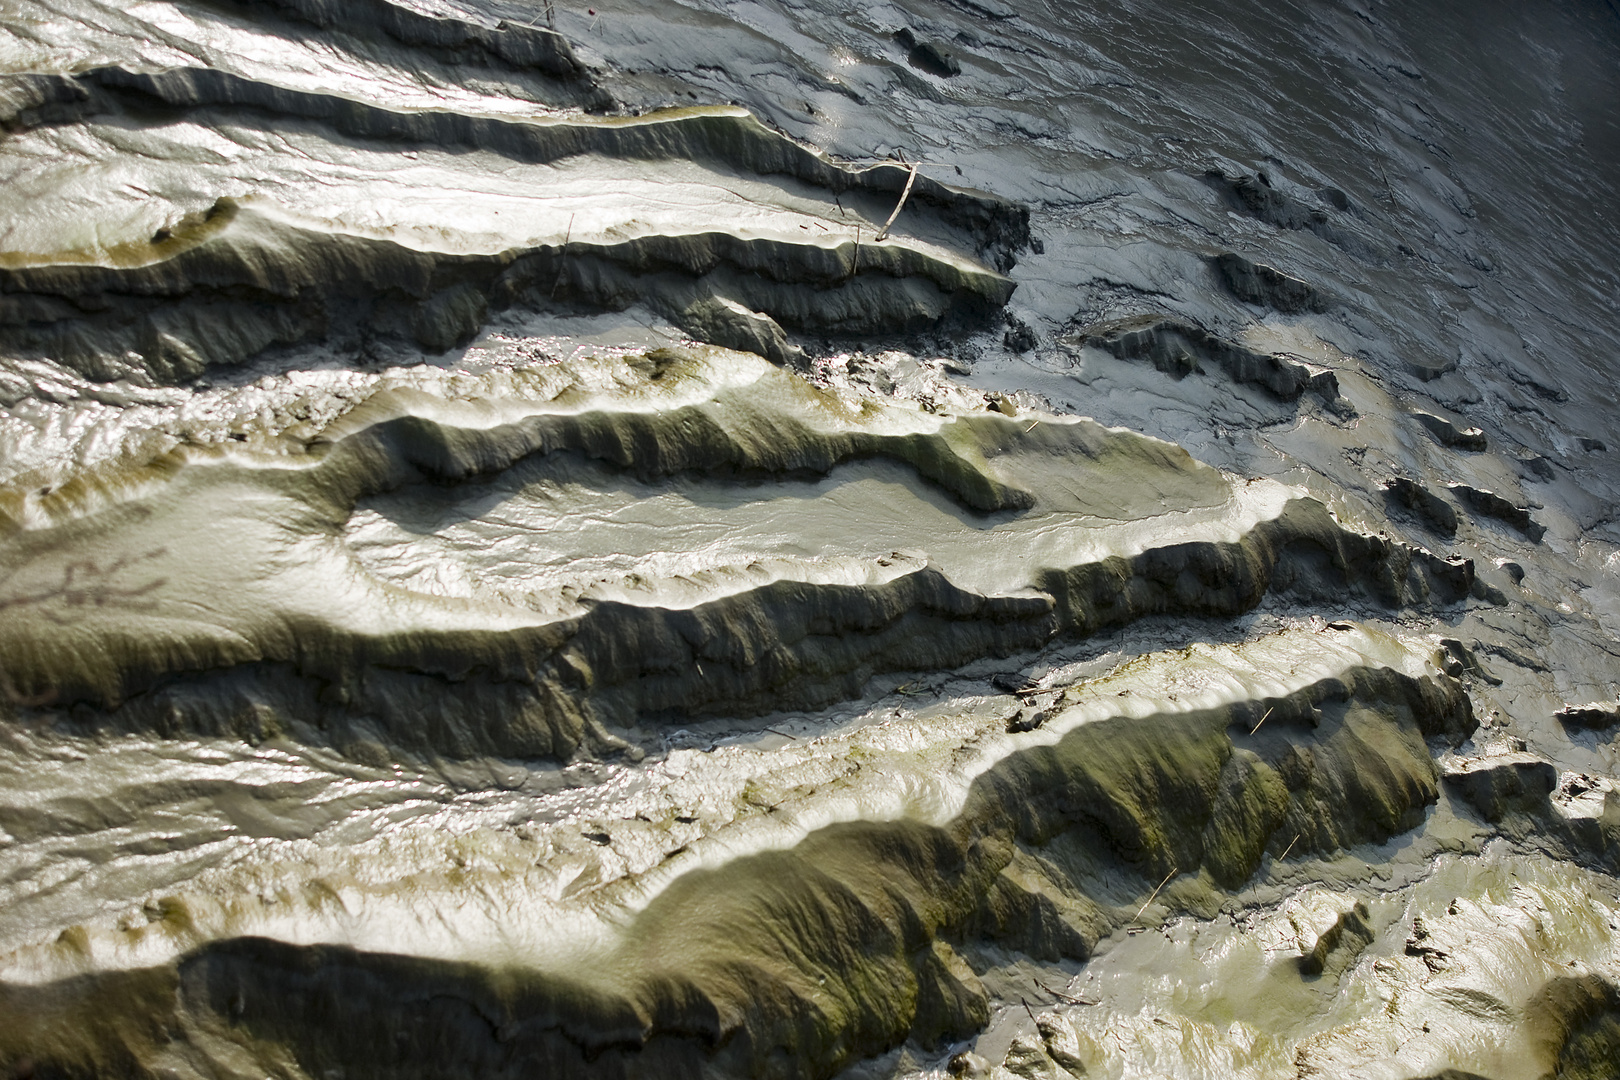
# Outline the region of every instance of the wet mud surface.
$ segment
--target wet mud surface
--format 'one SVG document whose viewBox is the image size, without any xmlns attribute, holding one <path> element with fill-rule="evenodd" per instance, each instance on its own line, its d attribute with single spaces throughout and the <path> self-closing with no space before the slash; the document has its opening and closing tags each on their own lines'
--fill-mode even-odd
<svg viewBox="0 0 1620 1080">
<path fill-rule="evenodd" d="M 1200 1077 L 1612 1077 L 1620 1060 L 1620 530 L 1617 525 L 1620 15 L 1609 5 L 1262 3 L 617 3 L 37 0 L 0 9 L 0 721 L 0 1077 Z"/>
</svg>

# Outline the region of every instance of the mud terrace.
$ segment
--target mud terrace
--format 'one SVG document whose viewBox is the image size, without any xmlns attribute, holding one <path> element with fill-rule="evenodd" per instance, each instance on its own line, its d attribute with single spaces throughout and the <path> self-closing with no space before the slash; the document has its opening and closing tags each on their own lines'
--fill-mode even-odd
<svg viewBox="0 0 1620 1080">
<path fill-rule="evenodd" d="M 1620 14 L 1612 6 L 1350 0 L 1066 3 L 641 0 L 592 7 L 530 0 L 32 0 L 0 7 L 0 729 L 0 1078 L 589 1078 L 1598 1080 L 1620 1075 L 1620 366 Z"/>
</svg>

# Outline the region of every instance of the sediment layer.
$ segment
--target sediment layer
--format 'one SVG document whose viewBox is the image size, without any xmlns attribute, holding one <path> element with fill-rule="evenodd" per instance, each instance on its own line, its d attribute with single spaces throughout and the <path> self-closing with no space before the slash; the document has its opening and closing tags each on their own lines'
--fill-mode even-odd
<svg viewBox="0 0 1620 1080">
<path fill-rule="evenodd" d="M 526 114 L 493 97 L 486 112 L 475 93 L 450 102 L 430 94 L 385 101 L 326 93 L 210 68 L 141 72 L 108 67 L 81 74 L 8 76 L 2 96 L 18 154 L 35 158 L 26 183 L 55 189 L 57 213 L 4 222 L 13 245 L 0 264 L 0 345 L 23 355 L 47 356 L 93 378 L 171 383 L 196 377 L 210 364 L 238 364 L 271 348 L 327 341 L 363 351 L 366 339 L 403 339 L 435 354 L 467 343 L 495 309 L 614 311 L 644 306 L 713 344 L 754 349 L 781 363 L 798 357 L 781 328 L 814 335 L 905 334 L 942 324 L 980 322 L 1004 305 L 1014 286 L 980 258 L 1006 270 L 1029 239 L 1027 210 L 1003 199 L 946 185 L 896 163 L 849 167 L 772 131 L 739 107 L 689 107 L 611 118 L 534 107 Z M 146 143 L 149 187 L 175 196 L 128 204 L 128 221 L 87 231 L 68 211 L 75 203 L 111 208 L 129 200 L 111 175 L 61 171 L 64 146 L 132 138 Z M 265 182 L 255 165 L 265 138 L 298 141 L 328 176 L 324 185 L 288 173 L 274 203 L 262 198 L 245 206 L 237 193 Z M 369 164 L 377 155 L 402 152 L 431 154 L 435 167 L 395 178 L 400 208 L 380 221 Z M 238 152 L 221 156 L 200 148 L 212 129 L 227 129 Z M 881 239 L 878 221 L 903 210 L 896 232 Z"/>
<path fill-rule="evenodd" d="M 1202 908 L 1245 882 L 1269 856 L 1326 854 L 1411 829 L 1438 795 L 1438 769 L 1424 740 L 1461 741 L 1475 725 L 1462 688 L 1392 642 L 1355 631 L 1326 631 L 1332 640 L 1278 640 L 1232 651 L 1150 657 L 1107 679 L 1070 689 L 1035 732 L 992 737 L 962 762 L 962 794 L 920 801 L 899 818 L 826 824 L 785 847 L 697 865 L 654 874 L 660 884 L 619 917 L 612 944 L 571 966 L 484 965 L 245 937 L 202 944 L 163 966 L 0 990 L 21 1023 L 0 1040 L 0 1055 L 19 1045 L 68 1074 L 102 1065 L 143 1076 L 166 1061 L 204 1070 L 239 1053 L 278 1056 L 306 1071 L 340 1068 L 353 1075 L 427 1075 L 469 1063 L 486 1075 L 734 1075 L 823 1077 L 911 1037 L 928 1046 L 968 1036 L 985 1022 L 986 995 L 972 966 L 951 944 L 982 938 L 1041 959 L 1085 959 L 1098 938 L 1127 921 L 1155 880 L 1174 877 L 1164 904 Z M 817 805 L 851 785 L 881 785 L 900 761 L 868 759 L 879 775 L 786 791 L 769 813 L 815 821 Z M 1183 672 L 1225 672 L 1230 684 L 1191 694 L 1185 706 L 1123 700 Z M 1272 653 L 1333 674 L 1290 681 L 1263 670 Z M 64 1014 L 84 1018 L 73 1034 L 46 1040 L 37 1025 Z M 190 937 L 184 905 L 175 908 L 175 941 Z M 1277 692 L 1244 699 L 1244 683 Z"/>
<path fill-rule="evenodd" d="M 271 12 L 294 17 L 322 30 L 338 29 L 366 37 L 380 38 L 438 55 L 454 64 L 497 63 L 567 79 L 585 74 L 568 41 L 552 29 L 501 21 L 490 28 L 465 19 L 429 14 L 383 0 L 358 0 L 352 3 L 327 0 L 234 0 L 234 5 L 253 12 Z"/>
<path fill-rule="evenodd" d="M 1337 379 L 1333 372 L 1285 355 L 1258 352 L 1218 336 L 1198 326 L 1173 317 L 1144 315 L 1090 327 L 1076 335 L 1082 343 L 1104 350 L 1121 359 L 1146 360 L 1157 369 L 1177 379 L 1203 371 L 1206 363 L 1223 371 L 1234 382 L 1258 386 L 1280 401 L 1295 401 L 1308 390 L 1339 411 L 1353 415 L 1354 409 L 1340 395 Z"/>
<path fill-rule="evenodd" d="M 952 187 L 893 162 L 851 167 L 780 135 L 739 107 L 670 108 L 641 115 L 601 117 L 537 110 L 531 118 L 426 109 L 386 108 L 361 99 L 289 89 L 206 67 L 150 73 L 104 67 L 78 76 L 15 76 L 8 94 L 21 105 L 37 99 L 41 106 L 83 102 L 79 118 L 134 109 L 149 118 L 154 110 L 167 110 L 175 120 L 199 110 L 248 110 L 268 117 L 316 121 L 343 135 L 367 140 L 484 150 L 530 164 L 550 164 L 579 156 L 659 162 L 686 160 L 727 167 L 745 175 L 791 178 L 838 195 L 861 191 L 897 199 L 910 181 L 907 204 L 962 231 L 979 252 L 1013 253 L 1029 244 L 1028 209 L 989 194 Z"/>
<path fill-rule="evenodd" d="M 571 242 L 484 255 L 426 251 L 223 201 L 189 225 L 117 255 L 126 266 L 63 265 L 0 269 L 7 338 L 14 349 L 44 350 L 96 377 L 113 377 L 129 351 L 141 355 L 145 375 L 165 383 L 196 377 L 212 363 L 237 363 L 275 345 L 324 340 L 338 323 L 397 335 L 404 331 L 425 349 L 439 351 L 471 340 L 492 307 L 564 303 L 611 311 L 644 304 L 730 345 L 750 344 L 745 325 L 752 312 L 798 330 L 829 334 L 909 332 L 947 320 L 981 320 L 1005 302 L 1013 287 L 1005 278 L 901 244 L 813 246 L 767 237 L 746 238 L 725 231 L 636 237 L 616 243 Z M 717 295 L 740 304 L 729 318 L 702 307 Z"/>
<path fill-rule="evenodd" d="M 1602 5 L 1296 5 L 1287 19 L 1255 0 L 1046 7 L 971 0 L 872 10 L 824 3 L 504 5 L 416 0 L 42 0 L 0 15 L 0 566 L 0 1076 L 859 1076 L 1149 1080 L 1607 1077 L 1620 1053 L 1620 786 L 1613 774 L 1617 635 L 1614 319 L 1616 26 Z"/>
<path fill-rule="evenodd" d="M 1238 485 L 1167 444 L 1073 419 L 923 411 L 840 397 L 743 353 L 671 351 L 547 371 L 520 395 L 445 400 L 407 389 L 376 395 L 308 448 L 270 454 L 234 448 L 179 450 L 126 479 L 14 500 L 6 544 L 12 612 L 0 646 L 16 700 L 117 709 L 114 725 L 167 732 L 280 730 L 298 716 L 304 736 L 350 742 L 379 725 L 391 744 L 446 752 L 568 756 L 601 724 L 630 728 L 652 717 L 816 707 L 854 696 L 880 672 L 945 669 L 1158 615 L 1226 617 L 1250 610 L 1268 595 L 1359 601 L 1395 609 L 1457 602 L 1471 593 L 1472 566 L 1342 528 L 1320 504 L 1275 485 Z M 788 557 L 774 572 L 724 573 L 676 601 L 599 588 L 590 576 L 526 599 L 520 582 L 567 555 L 529 547 L 503 574 L 503 591 L 444 595 L 401 588 L 368 572 L 340 537 L 360 500 L 411 485 L 468 485 L 553 456 L 582 458 L 643 481 L 695 474 L 750 486 L 828 477 L 861 461 L 895 462 L 910 520 L 860 545 L 831 578 L 825 553 L 805 561 L 788 548 L 736 549 L 718 567 Z M 894 489 L 843 484 L 872 502 L 869 521 L 896 509 Z M 982 556 L 986 531 L 1008 546 L 995 561 Z M 1185 510 L 1164 521 L 1165 499 Z M 929 559 L 900 552 L 927 544 Z M 103 592 L 86 602 L 87 580 Z"/>
</svg>

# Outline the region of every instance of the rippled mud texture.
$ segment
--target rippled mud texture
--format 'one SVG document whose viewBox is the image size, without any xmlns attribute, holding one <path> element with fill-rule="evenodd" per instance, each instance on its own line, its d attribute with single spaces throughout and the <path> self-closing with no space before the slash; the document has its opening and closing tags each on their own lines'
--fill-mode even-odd
<svg viewBox="0 0 1620 1080">
<path fill-rule="evenodd" d="M 180 957 L 177 985 L 151 971 L 167 1026 L 194 1031 L 189 1047 L 246 1045 L 295 1059 L 306 1072 L 334 1066 L 369 1075 L 429 1075 L 473 1064 L 482 1073 L 618 1074 L 622 1071 L 697 1075 L 705 1064 L 747 1074 L 824 1073 L 911 1036 L 932 1047 L 972 1034 L 986 1019 L 986 991 L 948 942 L 968 937 L 1018 949 L 1037 959 L 1087 959 L 1099 938 L 1129 918 L 1124 906 L 1164 872 L 1178 876 L 1179 903 L 1210 909 L 1254 874 L 1269 848 L 1306 854 L 1384 839 L 1415 826 L 1439 792 L 1426 737 L 1459 742 L 1474 729 L 1466 696 L 1455 681 L 1388 668 L 1351 667 L 1289 693 L 1178 713 L 1108 716 L 1120 707 L 1092 686 L 1060 699 L 1046 719 L 1056 738 L 1025 739 L 967 786 L 958 814 L 933 826 L 915 818 L 835 824 L 812 831 L 792 847 L 686 873 L 671 881 L 617 932 L 618 946 L 593 957 L 588 970 L 533 974 L 319 947 L 311 951 L 246 937 Z M 77 979 L 45 988 L 46 1008 L 14 999 L 11 1008 L 49 1016 L 119 992 L 120 974 L 108 984 Z M 158 1061 L 164 1039 L 142 1047 L 115 1037 L 138 1069 Z M 335 1008 L 363 1011 L 366 1025 L 334 1031 L 322 1021 Z M 818 793 L 801 789 L 788 795 L 789 814 L 812 812 Z M 129 1016 L 94 1020 L 117 1031 L 157 1004 L 147 1000 Z M 1161 671 L 1114 679 L 1129 689 Z M 1165 656 L 1156 665 L 1173 673 L 1182 659 Z"/>
<path fill-rule="evenodd" d="M 19 578 L 58 587 L 15 597 L 3 642 L 16 692 L 58 706 L 99 705 L 115 727 L 226 735 L 312 724 L 344 743 L 382 725 L 387 743 L 450 752 L 567 757 L 603 727 L 704 713 L 747 716 L 850 699 L 877 673 L 937 669 L 1038 649 L 1056 637 L 1090 634 L 1152 615 L 1242 615 L 1272 592 L 1304 598 L 1356 594 L 1394 608 L 1454 603 L 1470 595 L 1472 567 L 1342 528 L 1320 504 L 1267 481 L 1240 486 L 1170 445 L 1075 419 L 1020 420 L 995 413 L 931 412 L 839 396 L 740 353 L 663 351 L 620 361 L 547 368 L 529 380 L 464 381 L 453 399 L 409 389 L 378 393 L 299 453 L 176 452 L 102 488 L 68 488 L 21 504 L 5 557 Z M 686 582 L 682 598 L 659 594 L 651 566 L 632 560 L 619 590 L 583 575 L 591 549 L 625 550 L 629 529 L 579 537 L 584 548 L 561 573 L 536 540 L 559 528 L 555 519 L 525 523 L 521 497 L 500 501 L 487 481 L 520 460 L 534 470 L 559 457 L 608 465 L 600 481 L 729 477 L 719 490 L 686 492 L 691 508 L 645 509 L 639 541 L 658 562 L 657 546 L 742 488 L 752 506 L 729 522 L 731 552 L 716 566 L 720 538 L 701 544 L 701 563 L 663 569 Z M 369 574 L 337 536 L 359 500 L 388 491 L 393 508 L 436 500 L 444 485 L 478 480 L 470 495 L 524 538 L 502 563 L 473 568 L 500 576 L 504 588 L 446 597 L 398 588 Z M 847 528 L 873 531 L 844 538 L 794 520 L 774 504 L 804 497 L 837 502 Z M 563 582 L 531 598 L 512 594 L 534 562 Z M 109 588 L 87 606 L 78 580 L 102 573 Z M 892 464 L 867 480 L 836 480 L 863 461 Z M 133 546 L 117 564 L 96 561 L 117 542 Z M 588 498 L 573 489 L 574 512 L 596 516 Z M 412 700 L 448 698 L 434 715 Z M 743 538 L 764 514 L 758 548 Z M 787 477 L 828 478 L 818 485 L 786 484 Z M 842 542 L 857 560 L 830 561 Z"/>
<path fill-rule="evenodd" d="M 1602 1078 L 1620 1061 L 1620 732 L 1616 402 L 1620 16 L 1607 4 L 1180 3 L 619 4 L 44 0 L 0 13 L 0 1067 L 0 1076 L 69 1076 L 1092 1077 Z"/>
<path fill-rule="evenodd" d="M 50 221 L 14 207 L 0 288 L 7 296 L 0 332 L 12 348 L 51 357 L 101 381 L 125 375 L 165 382 L 196 377 L 209 365 L 238 363 L 274 346 L 402 331 L 436 353 L 471 340 L 493 307 L 621 309 L 641 302 L 721 345 L 754 346 L 748 323 L 764 320 L 774 360 L 794 357 L 775 322 L 818 334 L 883 334 L 982 319 L 1005 303 L 1013 284 L 975 259 L 992 253 L 1004 270 L 1028 238 L 1027 210 L 1003 200 L 955 189 L 892 164 L 848 168 L 771 131 L 741 109 L 689 107 L 607 117 L 541 108 L 491 111 L 475 96 L 458 112 L 440 95 L 380 104 L 214 69 L 192 68 L 151 73 L 107 67 L 76 75 L 10 76 L 6 91 L 18 158 L 36 155 L 31 182 L 56 186 Z M 184 194 L 165 208 L 148 199 L 110 229 L 67 219 L 75 203 L 105 213 L 120 201 L 119 174 L 44 157 L 87 140 L 116 144 L 145 135 L 152 184 Z M 912 211 L 906 222 L 968 250 L 965 254 L 888 239 L 868 221 L 864 253 L 841 200 L 872 210 L 903 193 Z M 409 146 L 431 154 L 439 167 L 377 175 L 382 161 Z M 285 194 L 256 209 L 240 206 L 238 191 L 269 172 Z M 319 161 L 289 166 L 256 142 L 289 139 Z M 203 145 L 214 128 L 237 132 L 251 125 L 253 136 L 224 156 Z M 492 35 L 496 41 L 538 32 L 508 26 Z M 533 187 L 553 189 L 537 220 Z M 392 187 L 390 210 L 379 213 L 379 185 Z M 412 25 L 432 21 L 377 3 Z M 431 213 L 435 203 L 454 202 L 448 220 Z M 341 187 L 308 188 L 316 176 Z"/>
</svg>

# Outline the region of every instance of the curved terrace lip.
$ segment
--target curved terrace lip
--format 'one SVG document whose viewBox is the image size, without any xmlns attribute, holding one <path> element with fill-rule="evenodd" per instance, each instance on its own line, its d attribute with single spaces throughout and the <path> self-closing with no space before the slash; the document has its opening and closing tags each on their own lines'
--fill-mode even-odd
<svg viewBox="0 0 1620 1080">
<path fill-rule="evenodd" d="M 205 918 L 223 920 L 218 927 L 197 926 L 203 941 L 267 935 L 300 946 L 335 943 L 393 955 L 453 960 L 477 957 L 590 980 L 627 977 L 599 971 L 604 953 L 640 936 L 635 920 L 672 890 L 767 853 L 789 853 L 808 839 L 851 824 L 908 823 L 948 832 L 963 827 L 964 814 L 1002 813 L 999 771 L 1022 756 L 1053 749 L 1088 726 L 1108 724 L 1177 725 L 1185 718 L 1216 716 L 1242 706 L 1247 723 L 1300 694 L 1338 693 L 1362 671 L 1413 683 L 1440 678 L 1433 637 L 1396 636 L 1357 626 L 1332 632 L 1298 628 L 1243 642 L 1145 655 L 1102 678 L 1055 688 L 1059 701 L 1038 729 L 1009 732 L 997 710 L 945 714 L 934 731 L 887 724 L 846 735 L 828 733 L 807 741 L 795 761 L 776 765 L 783 785 L 782 805 L 770 812 L 741 816 L 636 873 L 620 867 L 602 884 L 551 904 L 519 891 L 506 899 L 523 910 L 522 929 L 511 911 L 486 910 L 459 927 L 420 932 L 408 946 L 396 936 L 399 922 L 422 919 L 433 892 L 414 898 L 356 880 L 343 887 L 348 896 L 333 917 L 261 905 L 246 922 L 226 904 Z M 138 948 L 123 950 L 106 941 L 97 966 L 116 970 L 145 966 L 182 955 L 198 937 L 141 940 Z M 83 961 L 25 948 L 8 956 L 6 979 L 30 983 L 52 982 Z M 733 754 L 761 759 L 763 781 L 774 771 L 759 751 L 731 750 L 711 765 L 698 754 L 667 770 L 701 800 L 707 770 L 721 783 Z M 816 760 L 834 766 L 831 783 L 796 783 L 793 772 Z M 517 870 L 490 864 L 475 872 L 496 888 Z M 220 761 L 212 770 L 224 780 L 241 765 Z"/>
<path fill-rule="evenodd" d="M 264 199 L 221 199 L 196 226 L 161 230 L 159 239 L 133 238 L 93 251 L 38 252 L 8 251 L 0 259 L 0 268 L 25 277 L 29 271 L 79 267 L 116 271 L 134 271 L 173 263 L 210 244 L 240 245 L 245 255 L 264 243 L 261 259 L 271 263 L 284 256 L 275 250 L 277 232 L 291 231 L 285 242 L 319 245 L 325 239 L 375 241 L 420 254 L 489 258 L 508 262 L 534 250 L 549 250 L 565 256 L 613 255 L 615 247 L 649 239 L 690 240 L 721 239 L 784 245 L 786 251 L 804 248 L 853 266 L 854 225 L 841 221 L 807 239 L 796 224 L 719 228 L 695 215 L 661 224 L 641 216 L 616 217 L 598 212 L 597 200 L 581 198 L 576 202 L 590 215 L 582 220 L 565 199 L 514 201 L 503 195 L 490 203 L 531 215 L 546 230 L 519 247 L 500 237 L 492 208 L 486 221 L 475 222 L 451 242 L 431 235 L 427 223 L 402 221 L 385 228 L 307 215 Z M 868 242 L 866 268 L 883 267 L 886 253 L 900 251 L 911 257 L 918 272 L 947 282 L 972 281 L 982 289 L 1011 291 L 1011 280 L 937 243 L 895 235 L 876 248 Z M 800 214 L 793 217 L 813 221 L 815 217 Z"/>
</svg>

